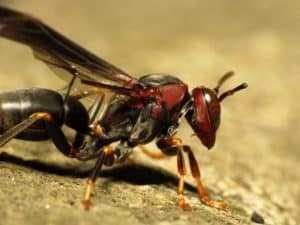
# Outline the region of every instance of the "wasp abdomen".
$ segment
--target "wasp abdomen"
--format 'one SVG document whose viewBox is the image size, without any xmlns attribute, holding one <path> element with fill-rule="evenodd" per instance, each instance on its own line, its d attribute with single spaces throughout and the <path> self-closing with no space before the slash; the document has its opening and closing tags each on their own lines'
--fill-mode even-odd
<svg viewBox="0 0 300 225">
<path fill-rule="evenodd" d="M 54 91 L 46 89 L 36 88 L 32 88 L 28 89 L 22 89 L 0 93 L 0 134 L 24 120 L 34 113 L 39 112 L 47 112 L 52 115 L 56 122 L 62 125 L 64 118 L 64 104 L 63 97 L 58 93 Z M 30 132 L 30 135 L 34 135 L 35 132 L 42 138 L 32 137 L 32 139 L 46 139 L 46 135 L 42 135 L 45 133 L 45 127 L 43 121 L 39 121 L 31 126 L 27 131 Z M 25 136 L 26 132 L 22 132 Z"/>
</svg>

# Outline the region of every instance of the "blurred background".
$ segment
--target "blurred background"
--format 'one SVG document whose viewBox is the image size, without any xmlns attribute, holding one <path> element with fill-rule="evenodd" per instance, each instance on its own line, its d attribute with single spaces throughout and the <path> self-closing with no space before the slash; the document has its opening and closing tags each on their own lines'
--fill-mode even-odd
<svg viewBox="0 0 300 225">
<path fill-rule="evenodd" d="M 113 209 L 116 218 L 126 218 L 123 223 L 140 224 L 184 224 L 188 221 L 192 224 L 249 224 L 252 213 L 257 211 L 264 219 L 267 224 L 299 224 L 300 212 L 296 203 L 300 201 L 299 184 L 300 136 L 299 106 L 300 91 L 299 87 L 300 75 L 299 63 L 300 53 L 299 31 L 300 21 L 300 3 L 296 1 L 238 1 L 158 0 L 147 1 L 135 0 L 126 1 L 106 0 L 74 1 L 66 0 L 40 1 L 28 0 L 26 1 L 0 1 L 0 4 L 34 15 L 81 45 L 135 76 L 156 72 L 174 74 L 188 84 L 190 88 L 201 85 L 214 87 L 219 78 L 227 71 L 234 70 L 237 75 L 223 86 L 223 91 L 242 82 L 248 82 L 249 88 L 224 101 L 222 107 L 222 122 L 218 134 L 216 147 L 208 152 L 195 137 L 191 137 L 192 131 L 186 124 L 182 124 L 179 134 L 187 144 L 191 145 L 199 160 L 205 182 L 214 196 L 226 199 L 232 206 L 230 212 L 225 213 L 209 209 L 198 203 L 194 193 L 186 194 L 195 209 L 192 213 L 175 217 L 171 212 L 164 214 L 167 208 L 163 201 L 157 206 L 159 198 L 172 199 L 174 206 L 171 210 L 177 215 L 175 186 L 171 187 L 170 195 L 157 197 L 164 190 L 158 185 L 138 186 L 124 183 L 122 187 L 127 194 L 135 190 L 138 194 L 134 197 L 140 204 L 133 204 L 129 195 L 118 193 L 123 200 L 113 201 L 106 197 L 102 205 L 101 178 L 97 185 L 98 193 L 95 197 L 95 203 L 99 206 L 90 217 L 81 210 L 79 200 L 83 191 L 83 179 L 66 178 L 36 171 L 27 171 L 21 168 L 15 174 L 14 165 L 0 162 L 1 179 L 6 179 L 0 190 L 0 198 L 7 207 L 1 207 L 0 212 L 7 224 L 13 224 L 17 221 L 28 224 L 43 222 L 64 224 L 71 215 L 74 224 L 92 223 L 100 218 L 114 225 L 109 213 Z M 53 89 L 61 88 L 66 84 L 54 75 L 45 65 L 34 59 L 29 48 L 0 38 L 0 90 L 9 90 L 22 87 L 43 87 Z M 51 144 L 44 145 L 14 141 L 0 150 L 25 158 L 67 165 L 72 164 L 59 154 Z M 138 162 L 160 167 L 167 171 L 176 171 L 176 160 L 172 159 L 165 161 L 156 162 L 137 156 Z M 69 185 L 70 196 L 66 196 L 57 191 L 61 188 L 59 182 Z M 36 201 L 38 195 L 37 207 L 33 204 L 28 212 L 28 202 Z M 69 204 L 67 200 L 72 195 L 75 206 Z M 36 185 L 31 187 L 36 181 L 41 189 L 36 190 Z M 20 188 L 27 194 L 19 196 Z M 48 183 L 43 180 L 45 176 L 52 181 Z M 27 192 L 27 185 L 19 186 L 26 182 L 30 187 Z M 44 213 L 48 206 L 53 210 Z M 19 208 L 17 216 L 12 212 Z M 11 185 L 12 176 L 16 182 Z M 52 197 L 52 191 L 56 193 L 56 197 Z M 188 177 L 189 184 L 192 179 Z"/>
</svg>

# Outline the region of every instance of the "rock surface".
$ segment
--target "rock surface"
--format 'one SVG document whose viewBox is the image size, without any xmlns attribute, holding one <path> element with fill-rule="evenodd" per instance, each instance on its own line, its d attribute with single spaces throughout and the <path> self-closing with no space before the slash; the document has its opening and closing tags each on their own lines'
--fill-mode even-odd
<svg viewBox="0 0 300 225">
<path fill-rule="evenodd" d="M 299 66 L 300 46 L 298 38 L 300 33 L 299 3 L 295 1 L 285 2 L 277 0 L 269 1 L 232 2 L 227 0 L 203 2 L 195 0 L 182 1 L 178 0 L 155 1 L 98 1 L 78 2 L 69 1 L 28 1 L 6 1 L 9 6 L 35 15 L 100 56 L 134 74 L 161 72 L 176 74 L 192 87 L 199 85 L 214 86 L 221 75 L 228 70 L 236 70 L 237 76 L 225 85 L 224 90 L 243 81 L 248 81 L 249 89 L 223 102 L 222 109 L 222 122 L 214 149 L 207 152 L 197 139 L 191 136 L 192 130 L 183 122 L 178 136 L 191 145 L 198 158 L 205 183 L 214 198 L 227 200 L 231 207 L 225 212 L 206 207 L 198 201 L 193 180 L 189 174 L 187 181 L 186 197 L 194 209 L 190 212 L 183 212 L 177 207 L 176 188 L 176 160 L 172 158 L 161 161 L 152 161 L 137 150 L 130 162 L 115 168 L 106 168 L 97 182 L 93 208 L 88 212 L 82 210 L 81 202 L 85 182 L 93 163 L 81 163 L 65 158 L 49 142 L 37 143 L 13 141 L 0 149 L 0 224 L 38 225 L 43 224 L 156 224 L 160 225 L 203 224 L 254 224 L 253 214 L 257 213 L 266 224 L 293 225 L 300 224 L 300 211 L 296 203 L 300 203 L 299 182 L 300 175 L 298 167 L 300 158 L 299 141 L 300 130 L 299 113 Z M 33 59 L 29 49 L 6 40 L 0 39 L 0 90 L 37 86 L 55 89 L 61 88 L 66 84 L 57 78 L 45 65 Z"/>
</svg>

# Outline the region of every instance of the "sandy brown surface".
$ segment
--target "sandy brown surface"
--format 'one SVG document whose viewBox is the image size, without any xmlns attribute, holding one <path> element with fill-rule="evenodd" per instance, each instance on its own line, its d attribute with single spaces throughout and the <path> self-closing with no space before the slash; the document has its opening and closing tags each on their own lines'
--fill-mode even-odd
<svg viewBox="0 0 300 225">
<path fill-rule="evenodd" d="M 300 75 L 299 65 L 300 5 L 297 1 L 228 1 L 211 1 L 205 3 L 195 0 L 137 1 L 76 1 L 26 1 L 6 1 L 9 6 L 33 14 L 92 51 L 136 76 L 156 72 L 176 74 L 191 87 L 202 85 L 213 87 L 221 75 L 228 70 L 235 70 L 237 75 L 225 85 L 224 90 L 243 81 L 249 82 L 249 89 L 225 101 L 222 108 L 222 122 L 214 149 L 208 152 L 195 137 L 191 137 L 192 131 L 186 124 L 182 124 L 179 135 L 193 147 L 201 166 L 204 179 L 213 197 L 226 199 L 231 206 L 227 213 L 203 206 L 197 199 L 193 185 L 185 193 L 193 208 L 193 212 L 183 212 L 177 207 L 176 190 L 176 159 L 153 162 L 137 152 L 134 158 L 136 166 L 126 166 L 122 169 L 107 170 L 97 183 L 93 209 L 86 213 L 80 204 L 90 164 L 81 164 L 65 158 L 49 143 L 29 143 L 14 141 L 1 148 L 0 152 L 10 153 L 10 157 L 0 154 L 0 224 L 161 224 L 249 224 L 252 213 L 256 210 L 264 219 L 266 224 L 287 225 L 300 224 L 300 213 L 298 205 L 300 201 L 299 184 L 300 137 L 299 106 L 300 91 L 299 87 Z M 63 87 L 65 83 L 58 78 L 43 64 L 33 59 L 29 49 L 6 40 L 0 39 L 0 90 L 37 86 L 55 89 Z M 193 184 L 189 176 L 188 183 Z"/>
</svg>

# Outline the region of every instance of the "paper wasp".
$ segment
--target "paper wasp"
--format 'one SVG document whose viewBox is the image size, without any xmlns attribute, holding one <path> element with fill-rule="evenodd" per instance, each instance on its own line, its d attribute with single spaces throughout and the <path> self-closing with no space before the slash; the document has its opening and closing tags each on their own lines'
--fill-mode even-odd
<svg viewBox="0 0 300 225">
<path fill-rule="evenodd" d="M 212 200 L 201 181 L 200 171 L 195 157 L 190 147 L 174 136 L 182 118 L 186 119 L 202 143 L 209 149 L 214 146 L 217 132 L 220 124 L 221 102 L 228 96 L 248 86 L 245 82 L 232 89 L 219 94 L 219 90 L 222 85 L 233 73 L 229 72 L 222 77 L 216 87 L 212 89 L 202 86 L 196 87 L 189 92 L 187 85 L 176 76 L 164 74 L 152 74 L 136 78 L 84 49 L 47 25 L 39 20 L 29 15 L 6 8 L 0 7 L 0 36 L 26 45 L 32 48 L 35 57 L 45 63 L 56 72 L 59 77 L 66 79 L 62 72 L 68 74 L 71 80 L 64 95 L 51 90 L 41 89 L 18 90 L 0 94 L 0 116 L 1 122 L 0 127 L 2 134 L 0 141 L 2 145 L 6 143 L 12 138 L 21 138 L 29 140 L 34 140 L 51 138 L 55 145 L 63 154 L 82 160 L 97 158 L 95 166 L 89 179 L 84 201 L 85 208 L 89 208 L 91 203 L 90 198 L 95 182 L 103 164 L 109 166 L 118 161 L 125 159 L 132 151 L 134 147 L 146 144 L 155 140 L 158 147 L 166 155 L 176 155 L 179 175 L 178 194 L 179 206 L 184 209 L 188 208 L 184 195 L 184 178 L 187 173 L 183 154 L 187 153 L 192 174 L 196 181 L 199 198 L 201 202 L 209 206 L 223 209 L 227 206 L 224 202 Z M 102 101 L 102 96 L 95 100 L 90 110 L 86 110 L 79 100 L 84 94 L 76 97 L 71 94 L 73 86 L 75 80 L 79 80 L 87 87 L 85 95 L 94 95 L 98 92 L 104 93 L 108 91 L 115 94 L 108 104 L 107 108 L 101 118 L 95 119 Z M 60 128 L 64 124 L 72 128 L 77 132 L 75 141 L 70 145 Z M 117 142 L 119 143 L 114 149 L 110 144 Z"/>
</svg>

